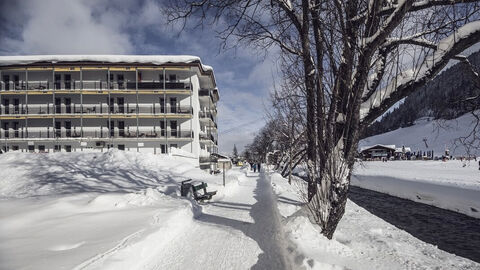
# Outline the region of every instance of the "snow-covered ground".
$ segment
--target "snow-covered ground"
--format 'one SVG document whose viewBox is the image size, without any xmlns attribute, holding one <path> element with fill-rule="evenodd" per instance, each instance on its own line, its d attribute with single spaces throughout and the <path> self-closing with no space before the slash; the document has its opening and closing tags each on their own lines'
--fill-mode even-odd
<svg viewBox="0 0 480 270">
<path fill-rule="evenodd" d="M 470 154 L 471 155 L 480 155 L 480 151 L 473 149 L 466 149 L 463 145 L 459 143 L 458 139 L 467 135 L 471 132 L 476 120 L 471 114 L 466 114 L 456 119 L 450 120 L 430 120 L 427 118 L 422 118 L 417 120 L 415 125 L 405 128 L 401 128 L 388 132 L 363 139 L 359 143 L 359 147 L 370 146 L 377 144 L 392 145 L 399 147 L 405 146 L 410 147 L 412 151 L 434 151 L 434 155 L 441 156 L 445 154 L 445 149 L 449 150 L 450 155 L 459 156 Z"/>
<path fill-rule="evenodd" d="M 297 190 L 298 182 L 289 185 L 285 179 L 276 173 L 271 176 L 272 184 L 277 195 L 279 211 L 284 218 L 284 229 L 290 241 L 292 241 L 294 251 L 294 261 L 298 264 L 302 264 L 307 269 L 320 269 L 324 270 L 335 269 L 417 269 L 480 269 L 480 264 L 464 258 L 443 251 L 432 245 L 422 241 L 388 223 L 348 200 L 344 217 L 340 222 L 332 240 L 328 240 L 320 234 L 320 229 L 309 221 L 304 209 L 300 205 L 301 200 Z"/>
<path fill-rule="evenodd" d="M 225 189 L 221 186 L 222 180 L 221 176 L 212 176 L 196 168 L 186 160 L 167 156 L 159 156 L 118 151 L 112 151 L 105 153 L 56 153 L 46 154 L 8 153 L 0 156 L 0 229 L 0 269 L 102 269 L 112 267 L 111 269 L 133 269 L 158 256 L 158 250 L 165 248 L 176 235 L 183 234 L 186 228 L 192 223 L 195 212 L 190 201 L 179 197 L 179 182 L 189 178 L 207 182 L 210 190 L 219 190 L 215 199 L 222 199 L 236 185 L 236 181 L 230 181 Z M 122 257 L 126 252 L 130 255 Z M 231 180 L 230 174 L 226 180 Z"/>
<path fill-rule="evenodd" d="M 238 168 L 228 171 L 225 189 L 222 185 L 222 175 L 212 176 L 198 169 L 186 159 L 162 155 L 152 155 L 118 151 L 103 153 L 54 153 L 46 154 L 8 153 L 0 156 L 0 257 L 0 269 L 287 269 L 304 267 L 308 269 L 433 269 L 437 268 L 460 269 L 479 269 L 480 265 L 469 260 L 449 254 L 419 240 L 376 217 L 349 201 L 346 213 L 332 241 L 325 239 L 300 209 L 297 190 L 277 174 L 248 172 Z M 210 190 L 219 190 L 212 202 L 201 204 L 179 196 L 179 182 L 188 178 L 207 182 Z"/>
<path fill-rule="evenodd" d="M 357 163 L 351 181 L 352 185 L 427 204 L 462 213 L 473 217 L 480 218 L 480 172 L 477 162 L 473 161 L 469 162 L 462 162 L 458 160 L 451 160 L 446 162 L 438 161 L 399 161 L 383 162 L 377 161 Z"/>
</svg>

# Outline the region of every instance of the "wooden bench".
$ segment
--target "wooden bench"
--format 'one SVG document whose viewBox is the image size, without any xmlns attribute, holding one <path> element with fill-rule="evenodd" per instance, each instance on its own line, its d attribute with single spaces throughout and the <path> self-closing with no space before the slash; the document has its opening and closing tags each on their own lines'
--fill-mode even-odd
<svg viewBox="0 0 480 270">
<path fill-rule="evenodd" d="M 197 184 L 191 183 L 192 179 L 190 179 L 181 182 L 181 196 L 187 197 L 191 190 L 194 199 L 197 201 L 209 200 L 215 195 L 216 195 L 217 191 L 209 192 L 207 190 L 207 183 L 203 182 L 199 184 Z M 203 189 L 203 195 L 201 192 Z"/>
</svg>

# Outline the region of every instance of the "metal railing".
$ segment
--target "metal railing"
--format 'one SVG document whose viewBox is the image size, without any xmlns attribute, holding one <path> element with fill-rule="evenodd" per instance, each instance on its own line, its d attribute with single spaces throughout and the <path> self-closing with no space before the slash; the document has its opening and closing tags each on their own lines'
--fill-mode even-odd
<svg viewBox="0 0 480 270">
<path fill-rule="evenodd" d="M 6 82 L 4 81 L 0 82 L 0 91 L 9 91 L 32 90 L 91 90 L 95 91 L 116 90 L 137 90 L 137 82 L 128 80 L 113 81 L 109 82 L 105 80 L 85 80 L 55 81 L 45 80 L 43 81 L 10 81 Z M 140 81 L 138 84 L 138 90 L 161 90 L 165 89 L 174 90 L 192 90 L 192 85 L 188 82 L 173 82 L 153 81 Z"/>
<path fill-rule="evenodd" d="M 28 114 L 31 115 L 54 114 L 110 114 L 136 114 L 137 112 L 140 114 L 151 114 L 155 115 L 162 114 L 193 114 L 193 108 L 190 106 L 178 106 L 170 107 L 172 106 L 163 107 L 162 104 L 138 104 L 138 110 L 136 104 L 132 104 L 130 103 L 122 105 L 115 104 L 110 106 L 106 103 L 92 104 L 85 104 L 55 105 L 47 103 L 48 104 L 30 104 L 27 106 L 24 104 L 4 106 L 5 105 L 0 105 L 0 115 L 24 115 Z"/>
<path fill-rule="evenodd" d="M 114 129 L 103 128 L 94 130 L 81 130 L 78 126 L 71 129 L 55 129 L 29 130 L 23 128 L 16 130 L 0 130 L 0 139 L 33 139 L 46 138 L 44 139 L 53 138 L 137 138 L 137 136 L 140 138 L 167 138 L 171 139 L 173 138 L 184 139 L 193 138 L 194 134 L 193 131 L 188 131 L 170 130 L 166 133 L 165 130 L 146 129 L 142 128 L 137 132 L 136 128 Z"/>
</svg>

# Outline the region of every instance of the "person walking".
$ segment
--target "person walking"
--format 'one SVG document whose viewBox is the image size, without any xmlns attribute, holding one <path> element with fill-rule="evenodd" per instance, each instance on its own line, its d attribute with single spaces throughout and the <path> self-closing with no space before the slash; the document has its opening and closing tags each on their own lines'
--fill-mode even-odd
<svg viewBox="0 0 480 270">
<path fill-rule="evenodd" d="M 258 163 L 257 168 L 258 166 L 258 171 L 260 174 L 261 164 L 261 163 Z"/>
<path fill-rule="evenodd" d="M 255 174 L 256 171 L 256 163 L 253 163 L 252 167 L 253 165 L 253 170 Z"/>
</svg>

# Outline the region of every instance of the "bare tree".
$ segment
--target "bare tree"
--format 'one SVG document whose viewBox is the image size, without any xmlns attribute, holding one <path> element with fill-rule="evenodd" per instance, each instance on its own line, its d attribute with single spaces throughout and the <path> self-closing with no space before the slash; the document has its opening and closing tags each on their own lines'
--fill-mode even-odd
<svg viewBox="0 0 480 270">
<path fill-rule="evenodd" d="M 178 0 L 171 2 L 168 11 L 170 21 L 185 21 L 193 18 L 198 25 L 217 23 L 223 29 L 219 34 L 225 47 L 241 45 L 252 46 L 265 50 L 273 46 L 280 48 L 285 65 L 293 68 L 287 68 L 285 74 L 291 82 L 297 82 L 305 92 L 305 132 L 306 150 L 305 162 L 308 169 L 308 179 L 307 202 L 315 222 L 321 226 L 324 235 L 331 239 L 339 221 L 343 215 L 360 132 L 396 103 L 418 89 L 442 70 L 451 59 L 458 58 L 460 53 L 480 41 L 479 0 L 258 0 Z"/>
</svg>

